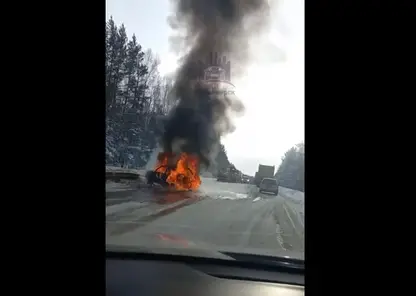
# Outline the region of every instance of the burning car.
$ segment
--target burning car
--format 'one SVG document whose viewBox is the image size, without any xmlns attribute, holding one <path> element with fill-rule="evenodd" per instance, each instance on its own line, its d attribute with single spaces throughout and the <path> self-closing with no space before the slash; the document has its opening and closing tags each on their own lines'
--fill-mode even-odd
<svg viewBox="0 0 416 296">
<path fill-rule="evenodd" d="M 157 184 L 163 187 L 178 191 L 193 191 L 198 189 L 201 183 L 201 180 L 199 174 L 199 160 L 197 156 L 185 152 L 179 153 L 173 153 L 161 152 L 158 156 L 156 165 L 154 170 L 147 173 L 147 183 L 151 185 Z"/>
</svg>

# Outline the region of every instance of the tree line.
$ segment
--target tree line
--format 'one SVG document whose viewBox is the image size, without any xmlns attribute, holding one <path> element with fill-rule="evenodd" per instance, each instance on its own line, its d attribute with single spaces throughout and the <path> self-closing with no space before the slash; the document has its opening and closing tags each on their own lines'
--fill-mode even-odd
<svg viewBox="0 0 416 296">
<path fill-rule="evenodd" d="M 303 142 L 302 142 L 289 149 L 282 158 L 282 162 L 279 167 L 275 176 L 281 186 L 304 192 L 304 175 L 305 153 L 304 155 L 305 147 Z"/>
<path fill-rule="evenodd" d="M 112 17 L 106 22 L 106 62 L 105 84 L 106 90 L 106 165 L 136 168 L 144 167 L 149 159 L 152 152 L 158 145 L 158 140 L 163 134 L 162 118 L 167 115 L 175 103 L 170 93 L 173 83 L 172 78 L 162 76 L 158 69 L 160 61 L 156 55 L 150 49 L 144 50 L 134 34 L 129 40 L 124 24 L 117 26 Z M 217 169 L 231 165 L 226 154 L 225 148 L 222 144 L 216 159 L 216 165 L 208 170 L 216 175 Z"/>
</svg>

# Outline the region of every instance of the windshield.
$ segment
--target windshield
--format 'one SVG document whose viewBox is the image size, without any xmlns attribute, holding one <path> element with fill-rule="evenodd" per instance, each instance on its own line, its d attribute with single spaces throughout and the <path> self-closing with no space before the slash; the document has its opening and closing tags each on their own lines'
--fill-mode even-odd
<svg viewBox="0 0 416 296">
<path fill-rule="evenodd" d="M 262 184 L 265 185 L 276 185 L 277 183 L 277 181 L 273 179 L 263 179 Z"/>
<path fill-rule="evenodd" d="M 176 254 L 177 251 L 210 255 L 229 252 L 280 257 L 287 256 L 303 259 L 304 247 L 304 0 L 242 0 L 195 0 L 191 2 L 183 0 L 107 0 L 106 24 L 106 244 L 110 246 Z M 265 185 L 278 184 L 278 188 L 260 187 L 262 180 Z"/>
</svg>

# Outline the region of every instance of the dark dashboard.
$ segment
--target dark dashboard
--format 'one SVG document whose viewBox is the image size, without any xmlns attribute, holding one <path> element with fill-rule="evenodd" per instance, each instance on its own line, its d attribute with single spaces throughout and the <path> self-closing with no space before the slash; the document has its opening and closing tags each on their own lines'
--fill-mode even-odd
<svg viewBox="0 0 416 296">
<path fill-rule="evenodd" d="M 224 260 L 201 258 L 185 256 L 172 256 L 166 255 L 111 252 L 107 252 L 106 265 L 106 295 L 112 296 L 163 295 L 179 295 L 183 296 L 190 295 L 204 295 L 208 296 L 219 295 L 283 295 L 304 296 L 304 268 L 291 262 L 272 262 L 268 260 L 250 261 L 234 256 L 235 260 Z M 234 254 L 226 254 L 232 257 Z"/>
</svg>

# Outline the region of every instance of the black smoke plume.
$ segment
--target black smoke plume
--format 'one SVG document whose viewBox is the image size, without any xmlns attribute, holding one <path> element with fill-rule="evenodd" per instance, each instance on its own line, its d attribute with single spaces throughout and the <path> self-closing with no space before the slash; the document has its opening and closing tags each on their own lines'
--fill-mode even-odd
<svg viewBox="0 0 416 296">
<path fill-rule="evenodd" d="M 182 60 L 181 66 L 176 74 L 173 94 L 178 101 L 176 106 L 172 111 L 166 121 L 163 139 L 163 148 L 165 152 L 171 152 L 173 142 L 177 139 L 186 139 L 186 144 L 182 147 L 182 151 L 198 154 L 205 165 L 209 165 L 213 150 L 220 141 L 221 136 L 233 131 L 234 127 L 230 119 L 232 112 L 242 112 L 244 109 L 243 105 L 235 96 L 222 93 L 213 94 L 201 78 L 203 70 L 200 65 L 213 53 L 226 53 L 232 56 L 234 74 L 237 69 L 242 69 L 249 59 L 248 49 L 251 36 L 258 33 L 268 18 L 269 8 L 267 0 L 172 0 L 175 14 L 170 18 L 170 26 L 182 36 L 173 40 L 174 44 L 186 52 Z"/>
</svg>

